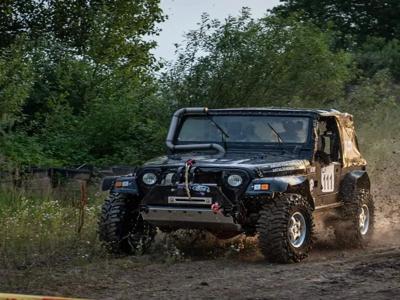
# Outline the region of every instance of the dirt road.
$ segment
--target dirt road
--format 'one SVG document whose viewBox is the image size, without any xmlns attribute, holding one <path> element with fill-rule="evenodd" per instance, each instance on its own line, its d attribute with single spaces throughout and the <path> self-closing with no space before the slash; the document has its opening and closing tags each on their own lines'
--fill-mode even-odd
<svg viewBox="0 0 400 300">
<path fill-rule="evenodd" d="M 272 265 L 261 262 L 243 262 L 235 260 L 214 260 L 185 263 L 168 266 L 161 266 L 155 265 L 146 267 L 141 271 L 131 271 L 122 275 L 121 279 L 114 290 L 116 298 L 164 298 L 241 299 L 328 299 L 359 298 L 363 297 L 377 299 L 394 299 L 400 296 L 400 248 L 383 248 L 370 250 L 361 254 L 355 253 L 342 257 L 328 253 L 320 253 L 306 262 L 295 265 Z M 94 296 L 101 298 L 109 298 L 110 294 L 99 293 Z"/>
<path fill-rule="evenodd" d="M 391 239 L 387 238 L 385 243 L 376 242 L 374 246 L 362 251 L 358 250 L 343 251 L 325 243 L 318 243 L 309 259 L 299 264 L 284 265 L 270 264 L 263 261 L 261 257 L 248 255 L 226 258 L 208 259 L 204 257 L 199 260 L 192 260 L 169 264 L 153 262 L 150 256 L 119 258 L 88 264 L 84 266 L 65 268 L 66 267 L 39 268 L 28 270 L 17 270 L 0 276 L 0 291 L 53 295 L 76 296 L 97 299 L 171 299 L 175 298 L 182 299 L 302 299 L 357 299 L 361 298 L 386 299 L 395 299 L 400 297 L 400 247 L 396 240 L 400 235 L 400 231 L 395 231 Z"/>
<path fill-rule="evenodd" d="M 373 244 L 366 249 L 359 250 L 338 249 L 329 237 L 320 237 L 309 258 L 299 264 L 283 265 L 266 263 L 253 247 L 247 247 L 238 252 L 226 251 L 216 257 L 210 257 L 206 248 L 201 256 L 192 255 L 182 261 L 160 260 L 160 252 L 155 251 L 150 255 L 138 257 L 110 258 L 74 265 L 61 264 L 58 266 L 38 267 L 22 270 L 0 270 L 0 292 L 6 292 L 51 295 L 58 295 L 82 297 L 96 299 L 270 299 L 400 299 L 400 201 L 398 196 L 400 191 L 382 197 L 377 196 L 377 223 Z M 383 195 L 381 191 L 376 191 L 376 195 Z"/>
</svg>

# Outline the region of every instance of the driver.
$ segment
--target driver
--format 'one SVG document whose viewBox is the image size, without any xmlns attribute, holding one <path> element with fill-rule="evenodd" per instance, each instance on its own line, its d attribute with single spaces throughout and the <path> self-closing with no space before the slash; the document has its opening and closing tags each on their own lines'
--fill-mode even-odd
<svg viewBox="0 0 400 300">
<path fill-rule="evenodd" d="M 254 124 L 247 124 L 243 131 L 244 136 L 244 140 L 247 142 L 257 142 L 261 141 L 261 140 L 260 136 L 256 133 Z"/>
<path fill-rule="evenodd" d="M 303 142 L 305 138 L 303 128 L 303 122 L 299 121 L 292 120 L 288 120 L 283 122 L 283 127 L 285 131 L 280 133 L 281 136 L 284 142 L 298 143 Z"/>
<path fill-rule="evenodd" d="M 244 141 L 246 137 L 244 133 L 243 126 L 241 122 L 233 121 L 235 122 L 229 122 L 227 125 L 230 138 L 231 141 Z"/>
</svg>

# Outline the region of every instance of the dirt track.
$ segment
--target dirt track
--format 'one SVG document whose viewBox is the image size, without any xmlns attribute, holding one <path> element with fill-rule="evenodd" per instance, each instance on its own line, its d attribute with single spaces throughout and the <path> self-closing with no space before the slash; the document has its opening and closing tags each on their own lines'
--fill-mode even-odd
<svg viewBox="0 0 400 300">
<path fill-rule="evenodd" d="M 394 299 L 400 297 L 400 245 L 397 240 L 400 235 L 400 230 L 385 237 L 386 242 L 382 244 L 378 238 L 374 246 L 364 250 L 347 250 L 335 249 L 325 243 L 318 243 L 309 259 L 299 264 L 284 265 L 268 264 L 261 257 L 248 255 L 229 258 L 205 259 L 168 264 L 153 262 L 150 256 L 114 259 L 66 269 L 62 267 L 34 269 L 27 271 L 14 271 L 5 276 L 0 275 L 0 291 L 86 297 L 94 299 L 168 299 L 178 298 L 227 299 L 308 299 L 334 299 L 353 298 Z"/>
<path fill-rule="evenodd" d="M 337 248 L 329 237 L 320 238 L 308 259 L 299 264 L 281 265 L 266 263 L 255 250 L 246 248 L 240 252 L 233 255 L 219 254 L 219 258 L 210 258 L 205 255 L 189 257 L 186 261 L 167 263 L 155 258 L 160 255 L 156 252 L 152 256 L 112 258 L 76 266 L 56 266 L 35 268 L 27 270 L 0 271 L 0 291 L 35 294 L 72 296 L 96 299 L 190 299 L 312 299 L 400 299 L 400 203 L 397 190 L 394 195 L 392 189 L 392 194 L 377 198 L 377 226 L 374 240 L 371 246 L 362 250 L 346 250 Z M 376 189 L 375 195 L 384 194 Z"/>
<path fill-rule="evenodd" d="M 382 248 L 368 251 L 359 256 L 355 253 L 341 257 L 327 253 L 320 253 L 307 262 L 295 265 L 272 265 L 261 262 L 242 262 L 234 260 L 212 260 L 178 264 L 170 266 L 149 266 L 140 271 L 132 271 L 123 275 L 117 289 L 114 289 L 116 298 L 129 298 L 129 294 L 134 298 L 202 298 L 247 299 L 319 298 L 342 299 L 346 296 L 355 298 L 364 297 L 379 299 L 393 299 L 400 295 L 400 248 Z M 95 297 L 111 297 L 101 293 Z"/>
<path fill-rule="evenodd" d="M 377 247 L 363 252 L 339 253 L 332 251 L 316 250 L 308 261 L 293 265 L 273 265 L 260 261 L 253 262 L 230 259 L 207 260 L 172 264 L 149 264 L 143 265 L 131 259 L 122 259 L 110 262 L 65 270 L 61 269 L 52 270 L 52 274 L 48 276 L 46 270 L 36 270 L 29 274 L 24 272 L 12 274 L 20 279 L 20 283 L 9 291 L 30 293 L 70 295 L 100 299 L 177 298 L 232 298 L 236 299 L 251 298 L 265 299 L 286 298 L 318 298 L 341 299 L 345 297 L 355 298 L 364 297 L 376 299 L 396 299 L 400 294 L 400 247 Z"/>
</svg>

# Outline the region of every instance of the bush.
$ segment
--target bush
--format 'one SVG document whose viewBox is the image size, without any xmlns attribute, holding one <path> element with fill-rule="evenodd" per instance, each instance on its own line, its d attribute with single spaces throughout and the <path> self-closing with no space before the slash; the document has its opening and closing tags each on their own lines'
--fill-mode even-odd
<svg viewBox="0 0 400 300">
<path fill-rule="evenodd" d="M 11 170 L 25 166 L 29 166 L 48 165 L 55 166 L 59 163 L 57 161 L 47 158 L 44 153 L 43 148 L 37 137 L 31 137 L 22 132 L 18 132 L 11 134 L 5 134 L 0 137 L 0 170 L 13 171 Z"/>
</svg>

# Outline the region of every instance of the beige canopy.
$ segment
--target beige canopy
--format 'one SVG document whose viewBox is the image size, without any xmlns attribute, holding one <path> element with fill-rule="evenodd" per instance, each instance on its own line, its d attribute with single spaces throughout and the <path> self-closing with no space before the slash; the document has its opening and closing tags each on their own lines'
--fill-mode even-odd
<svg viewBox="0 0 400 300">
<path fill-rule="evenodd" d="M 340 130 L 342 151 L 343 155 L 343 161 L 344 167 L 350 167 L 355 166 L 366 165 L 367 163 L 360 153 L 357 141 L 353 120 L 353 116 L 347 113 L 340 113 L 335 115 L 338 125 L 339 130 Z"/>
</svg>

